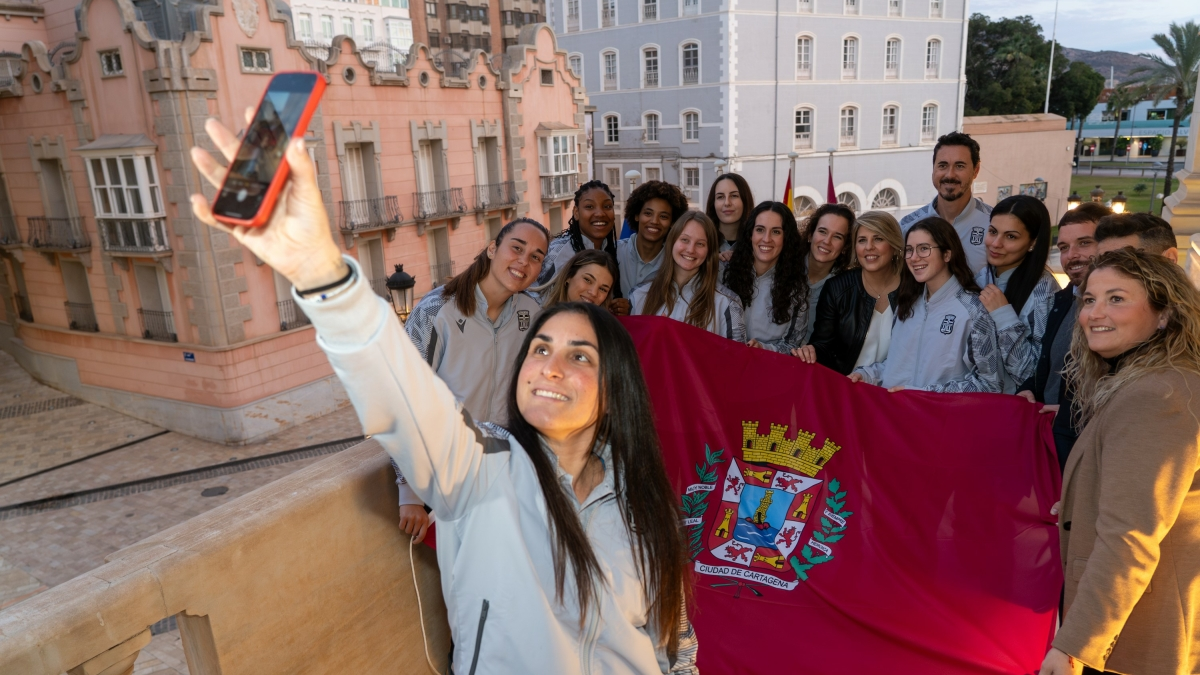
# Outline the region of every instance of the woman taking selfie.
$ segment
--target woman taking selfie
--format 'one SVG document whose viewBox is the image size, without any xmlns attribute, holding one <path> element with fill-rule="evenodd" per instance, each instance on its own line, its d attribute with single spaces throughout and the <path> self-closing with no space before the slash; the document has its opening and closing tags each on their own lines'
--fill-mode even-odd
<svg viewBox="0 0 1200 675">
<path fill-rule="evenodd" d="M 718 253 L 731 250 L 739 233 L 748 220 L 748 216 L 755 203 L 750 187 L 743 177 L 735 173 L 726 173 L 717 176 L 710 188 L 706 204 L 705 213 L 718 228 L 718 235 L 720 244 Z"/>
<path fill-rule="evenodd" d="M 978 290 L 957 233 L 949 223 L 936 216 L 917 221 L 907 232 L 904 253 L 906 262 L 896 294 L 896 322 L 892 329 L 887 358 L 882 362 L 856 368 L 849 376 L 852 381 L 881 385 L 891 391 L 914 389 L 939 392 L 999 392 L 1002 365 L 994 321 L 978 299 Z"/>
<path fill-rule="evenodd" d="M 587 250 L 576 254 L 556 276 L 548 288 L 539 289 L 539 296 L 543 309 L 565 302 L 585 302 L 596 305 L 605 306 L 618 274 L 615 262 L 606 252 L 597 250 Z"/>
<path fill-rule="evenodd" d="M 627 298 L 635 288 L 649 281 L 662 264 L 665 238 L 674 221 L 687 210 L 687 199 L 677 187 L 661 181 L 648 181 L 634 189 L 626 203 L 625 217 L 633 233 L 628 237 L 619 241 L 617 247 L 617 260 L 620 271 L 620 281 L 623 293 Z M 629 313 L 629 300 L 621 299 L 614 301 L 612 308 L 619 315 Z"/>
<path fill-rule="evenodd" d="M 1041 352 L 1041 342 L 1046 330 L 1051 298 L 1061 287 L 1047 266 L 1051 241 L 1051 225 L 1049 213 L 1041 200 L 1030 196 L 1018 195 L 1004 199 L 993 208 L 985 240 L 987 263 L 976 277 L 976 283 L 983 288 L 979 297 L 996 323 L 1001 351 L 1005 366 L 1002 388 L 1003 393 L 1015 393 L 1019 385 L 1032 375 Z"/>
<path fill-rule="evenodd" d="M 849 242 L 856 220 L 854 212 L 843 204 L 826 204 L 817 208 L 806 221 L 803 236 L 807 244 L 806 268 L 809 290 L 809 307 L 816 309 L 823 289 L 827 281 L 851 265 L 853 249 Z M 810 339 L 816 319 L 816 311 L 810 311 L 803 339 L 805 343 Z"/>
<path fill-rule="evenodd" d="M 462 673 L 694 672 L 695 643 L 684 613 L 688 562 L 677 518 L 677 503 L 663 468 L 648 397 L 632 340 L 612 315 L 595 305 L 565 302 L 539 315 L 526 330 L 507 386 L 506 427 L 474 423 L 406 336 L 386 302 L 374 295 L 354 260 L 341 255 L 332 238 L 313 167 L 301 140 L 288 144 L 289 187 L 266 228 L 226 228 L 216 223 L 202 194 L 191 197 L 197 218 L 227 232 L 295 285 L 294 297 L 311 319 L 321 345 L 346 388 L 364 427 L 403 469 L 415 491 L 443 518 L 437 551 L 454 647 L 453 664 Z M 212 119 L 205 127 L 227 160 L 237 149 L 237 139 Z M 216 185 L 225 171 L 204 150 L 192 149 L 196 166 Z"/>
<path fill-rule="evenodd" d="M 667 316 L 742 343 L 746 342 L 743 309 L 739 298 L 718 284 L 718 235 L 715 225 L 706 215 L 698 211 L 687 211 L 672 225 L 664 245 L 670 253 L 651 282 L 636 288 L 631 296 L 632 314 Z"/>
<path fill-rule="evenodd" d="M 856 264 L 854 268 L 829 280 L 815 309 L 817 315 L 809 344 L 791 352 L 808 363 L 818 363 L 848 376 L 854 368 L 884 361 L 888 354 L 896 307 L 896 295 L 904 263 L 902 234 L 898 223 L 892 215 L 881 211 L 871 211 L 857 218 L 853 239 Z"/>
<path fill-rule="evenodd" d="M 1111 672 L 1132 675 L 1189 675 L 1200 671 L 1200 446 L 1200 294 L 1177 265 L 1163 257 L 1128 248 L 1100 255 L 1079 289 L 1080 307 L 1065 375 L 1075 394 L 1074 409 L 1083 430 L 1066 463 L 1059 512 L 1059 542 L 1065 577 L 1064 616 L 1039 674 L 1070 675 L 1080 672 Z"/>
<path fill-rule="evenodd" d="M 724 269 L 723 283 L 743 304 L 748 345 L 786 354 L 798 347 L 806 328 L 809 298 L 805 269 L 805 247 L 792 212 L 784 203 L 764 201 L 751 211 L 745 230 L 738 237 L 729 262 Z"/>
<path fill-rule="evenodd" d="M 606 184 L 596 179 L 583 184 L 576 190 L 568 228 L 560 233 L 551 240 L 545 262 L 537 281 L 538 286 L 547 285 L 572 256 L 581 251 L 591 249 L 604 250 L 616 260 L 615 212 L 613 194 Z M 615 297 L 622 297 L 618 287 Z"/>
</svg>

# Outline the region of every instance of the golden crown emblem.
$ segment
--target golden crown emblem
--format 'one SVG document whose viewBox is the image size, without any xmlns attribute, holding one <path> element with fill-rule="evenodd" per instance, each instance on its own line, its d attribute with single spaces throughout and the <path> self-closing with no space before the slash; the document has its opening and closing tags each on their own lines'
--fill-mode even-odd
<svg viewBox="0 0 1200 675">
<path fill-rule="evenodd" d="M 813 478 L 841 447 L 827 438 L 820 448 L 810 445 L 816 434 L 798 428 L 795 439 L 786 438 L 788 425 L 771 424 L 769 434 L 765 436 L 758 433 L 759 421 L 743 421 L 743 459 L 748 462 L 768 463 L 787 467 Z"/>
</svg>

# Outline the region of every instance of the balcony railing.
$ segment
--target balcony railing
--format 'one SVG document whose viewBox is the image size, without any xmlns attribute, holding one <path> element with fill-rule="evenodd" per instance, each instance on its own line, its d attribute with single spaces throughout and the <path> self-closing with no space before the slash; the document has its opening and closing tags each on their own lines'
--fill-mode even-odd
<svg viewBox="0 0 1200 675">
<path fill-rule="evenodd" d="M 98 219 L 102 236 L 104 249 L 111 253 L 153 254 L 171 251 L 164 219 L 138 220 L 122 220 Z"/>
<path fill-rule="evenodd" d="M 655 88 L 659 86 L 659 72 L 656 70 L 646 70 L 644 78 L 644 86 L 648 88 Z"/>
<path fill-rule="evenodd" d="M 602 89 L 604 91 L 611 91 L 617 89 L 617 78 L 615 74 L 608 74 L 606 73 L 603 78 Z"/>
<path fill-rule="evenodd" d="M 328 60 L 332 51 L 332 47 L 331 40 L 312 38 L 306 38 L 302 40 L 304 51 L 314 58 L 320 60 Z"/>
<path fill-rule="evenodd" d="M 615 7 L 611 7 L 605 6 L 601 12 L 601 23 L 602 27 L 611 27 L 616 25 L 616 12 Z"/>
<path fill-rule="evenodd" d="M 574 173 L 541 177 L 541 191 L 543 200 L 555 200 L 573 196 L 578 186 L 578 174 Z"/>
<path fill-rule="evenodd" d="M 807 80 L 811 79 L 812 75 L 811 66 L 809 65 L 797 65 L 796 75 L 797 79 L 803 80 Z"/>
<path fill-rule="evenodd" d="M 643 20 L 655 20 L 659 17 L 657 12 L 658 6 L 656 2 L 649 2 L 643 5 Z"/>
<path fill-rule="evenodd" d="M 281 331 L 285 331 L 299 327 L 312 324 L 310 320 L 304 312 L 300 310 L 294 301 L 289 299 L 277 302 L 277 308 Z"/>
<path fill-rule="evenodd" d="M 68 320 L 68 325 L 71 330 L 90 332 L 98 332 L 99 330 L 92 303 L 79 303 L 65 302 L 64 304 Z"/>
<path fill-rule="evenodd" d="M 27 296 L 17 293 L 13 296 L 18 316 L 21 320 L 32 323 L 35 321 L 31 310 L 31 306 Z"/>
<path fill-rule="evenodd" d="M 898 67 L 894 65 L 890 65 L 885 67 L 885 79 L 898 79 Z"/>
<path fill-rule="evenodd" d="M 938 66 L 934 65 L 927 65 L 925 69 L 925 79 L 937 79 L 939 74 L 939 70 Z"/>
<path fill-rule="evenodd" d="M 0 214 L 0 246 L 7 246 L 18 245 L 21 243 L 15 217 L 9 214 Z"/>
<path fill-rule="evenodd" d="M 921 133 L 921 141 L 924 143 L 933 142 L 936 137 L 936 130 L 931 128 L 924 128 L 923 126 Z"/>
<path fill-rule="evenodd" d="M 566 28 L 568 32 L 576 32 L 581 29 L 580 16 L 577 14 L 573 15 L 568 15 L 566 19 Z"/>
<path fill-rule="evenodd" d="M 897 142 L 897 135 L 894 130 L 890 132 L 885 131 L 882 135 L 882 144 L 887 145 L 895 145 Z"/>
<path fill-rule="evenodd" d="M 475 200 L 475 211 L 484 211 L 513 205 L 517 203 L 515 184 L 512 180 L 505 182 L 474 186 Z"/>
<path fill-rule="evenodd" d="M 892 17 L 896 17 L 901 15 L 901 5 L 900 0 L 889 0 L 888 7 L 888 15 Z"/>
<path fill-rule="evenodd" d="M 432 264 L 430 272 L 433 286 L 433 288 L 437 288 L 443 285 L 453 278 L 454 274 L 454 264 L 452 260 L 445 262 Z"/>
<path fill-rule="evenodd" d="M 684 16 L 695 16 L 700 13 L 699 0 L 684 0 L 683 11 Z"/>
<path fill-rule="evenodd" d="M 56 250 L 80 250 L 90 248 L 90 241 L 84 229 L 82 218 L 63 218 L 29 217 L 29 243 L 32 247 Z"/>
<path fill-rule="evenodd" d="M 936 0 L 931 2 L 930 9 L 930 18 L 938 18 L 942 17 L 942 6 L 940 1 Z"/>
<path fill-rule="evenodd" d="M 699 82 L 699 66 L 685 66 L 683 69 L 683 85 L 693 85 Z"/>
<path fill-rule="evenodd" d="M 177 337 L 173 323 L 172 312 L 138 309 L 138 313 L 143 331 L 143 337 L 147 339 L 171 342 L 177 342 Z"/>
<path fill-rule="evenodd" d="M 842 72 L 842 79 L 856 79 L 856 65 L 843 65 Z"/>
<path fill-rule="evenodd" d="M 414 206 L 415 218 L 420 221 L 428 221 L 434 219 L 452 217 L 467 212 L 465 201 L 461 188 L 451 188 L 446 190 L 414 193 Z"/>
<path fill-rule="evenodd" d="M 794 139 L 794 149 L 799 150 L 811 150 L 813 147 L 813 141 L 811 132 L 800 132 L 795 134 Z"/>
<path fill-rule="evenodd" d="M 855 135 L 840 135 L 839 138 L 839 148 L 849 148 L 857 146 L 857 139 Z"/>
<path fill-rule="evenodd" d="M 394 227 L 398 226 L 402 220 L 397 196 L 386 196 L 381 198 L 344 201 L 339 202 L 339 209 L 341 217 L 340 228 L 344 231 L 362 231 Z"/>
</svg>

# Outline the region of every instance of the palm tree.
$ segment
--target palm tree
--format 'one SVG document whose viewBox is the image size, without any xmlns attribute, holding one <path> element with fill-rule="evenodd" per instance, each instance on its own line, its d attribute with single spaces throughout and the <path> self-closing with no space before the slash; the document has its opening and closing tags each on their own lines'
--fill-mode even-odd
<svg viewBox="0 0 1200 675">
<path fill-rule="evenodd" d="M 1111 91 L 1107 100 L 1107 109 L 1113 116 L 1116 123 L 1110 157 L 1114 162 L 1121 122 L 1121 115 L 1124 111 L 1132 109 L 1141 99 L 1141 93 L 1129 86 L 1122 86 Z"/>
<path fill-rule="evenodd" d="M 1181 120 L 1192 113 L 1196 96 L 1197 72 L 1200 67 L 1200 25 L 1195 21 L 1189 21 L 1182 25 L 1171 22 L 1168 34 L 1155 34 L 1152 38 L 1166 56 L 1166 58 L 1153 54 L 1140 54 L 1154 64 L 1133 69 L 1131 83 L 1143 84 L 1153 96 L 1156 104 L 1173 94 L 1176 103 L 1167 167 L 1167 176 L 1165 194 L 1171 194 L 1179 125 Z"/>
</svg>

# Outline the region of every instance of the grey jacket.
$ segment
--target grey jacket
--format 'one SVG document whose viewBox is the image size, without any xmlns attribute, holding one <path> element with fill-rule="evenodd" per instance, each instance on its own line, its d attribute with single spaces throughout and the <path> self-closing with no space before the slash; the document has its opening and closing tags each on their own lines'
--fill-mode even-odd
<svg viewBox="0 0 1200 675">
<path fill-rule="evenodd" d="M 912 316 L 904 320 L 897 320 L 893 325 L 889 350 L 885 361 L 856 369 L 867 382 L 889 388 L 895 386 L 938 392 L 1000 392 L 1003 366 L 995 324 L 976 294 L 964 290 L 959 282 L 953 277 L 927 300 L 924 292 L 914 305 Z"/>
<path fill-rule="evenodd" d="M 972 198 L 971 202 L 955 220 L 952 224 L 958 234 L 973 273 L 978 273 L 987 263 L 987 256 L 984 241 L 989 224 L 992 207 L 985 204 L 977 198 Z M 905 216 L 899 224 L 905 237 L 913 224 L 930 216 L 940 216 L 936 210 L 937 196 L 931 203 Z"/>
<path fill-rule="evenodd" d="M 636 248 L 637 233 L 633 233 L 628 237 L 617 242 L 617 260 L 620 276 L 620 283 L 622 291 L 626 296 L 630 295 L 635 288 L 651 280 L 654 275 L 661 266 L 666 253 L 664 246 L 656 257 L 648 262 L 643 262 Z"/>
<path fill-rule="evenodd" d="M 1007 304 L 990 313 L 996 325 L 1003 364 L 1002 393 L 1014 394 L 1019 386 L 1034 373 L 1041 351 L 1041 343 L 1046 331 L 1048 316 L 1054 295 L 1061 287 L 1049 269 L 1045 269 L 1041 277 L 1018 314 L 1011 304 Z M 999 275 L 994 275 L 994 269 L 988 264 L 975 278 L 981 288 L 993 283 L 1002 291 L 1006 290 L 1015 268 Z"/>
<path fill-rule="evenodd" d="M 561 604 L 556 598 L 553 563 L 554 546 L 543 495 L 529 452 L 546 452 L 543 448 L 526 449 L 495 425 L 473 423 L 452 391 L 404 336 L 395 316 L 358 273 L 345 290 L 335 289 L 328 300 L 294 298 L 316 328 L 317 340 L 346 389 L 367 435 L 371 435 L 411 479 L 411 487 L 439 515 L 437 555 L 453 645 L 455 672 L 480 675 L 520 673 L 593 674 L 695 673 L 696 639 L 687 620 L 681 626 L 680 652 L 672 664 L 659 649 L 649 619 L 649 607 L 614 489 L 611 462 L 606 462 L 605 480 L 577 508 L 604 579 L 582 627 L 573 577 L 568 575 Z M 560 485 L 577 505 L 570 477 L 557 467 Z"/>
<path fill-rule="evenodd" d="M 742 343 L 746 343 L 746 328 L 741 300 L 724 286 L 718 284 L 715 293 L 715 310 L 712 322 L 706 327 L 708 331 Z M 683 322 L 686 318 L 699 277 L 697 274 L 680 292 L 672 309 L 668 314 L 664 305 L 657 315 L 664 316 Z M 632 315 L 642 315 L 650 283 L 646 283 L 632 291 L 630 298 Z"/>
<path fill-rule="evenodd" d="M 808 317 L 810 312 L 815 313 L 815 302 L 803 309 L 799 307 L 799 303 L 793 307 L 788 322 L 779 325 L 773 321 L 772 294 L 776 268 L 772 268 L 762 275 L 756 275 L 752 299 L 749 307 L 744 310 L 747 340 L 754 339 L 759 341 L 765 349 L 779 353 L 789 354 L 792 349 L 800 347 L 808 329 Z"/>
<path fill-rule="evenodd" d="M 536 286 L 544 286 L 553 281 L 556 273 L 563 268 L 578 251 L 574 250 L 568 229 L 564 230 L 550 240 L 546 256 L 543 261 L 542 269 L 536 282 Z M 595 248 L 591 240 L 586 237 L 581 237 L 584 251 Z"/>
</svg>

